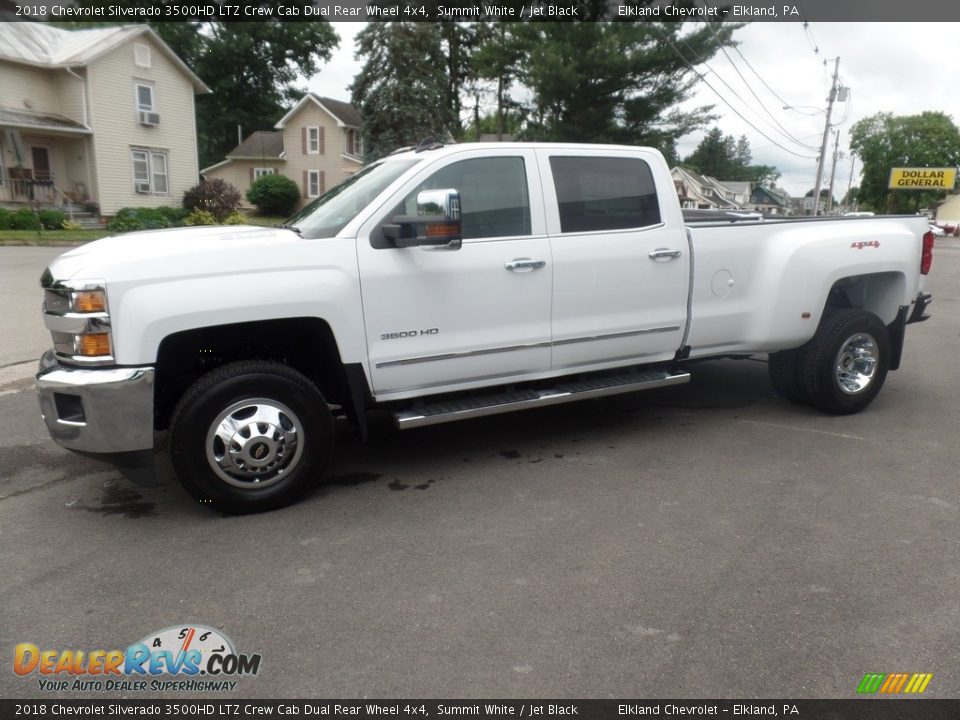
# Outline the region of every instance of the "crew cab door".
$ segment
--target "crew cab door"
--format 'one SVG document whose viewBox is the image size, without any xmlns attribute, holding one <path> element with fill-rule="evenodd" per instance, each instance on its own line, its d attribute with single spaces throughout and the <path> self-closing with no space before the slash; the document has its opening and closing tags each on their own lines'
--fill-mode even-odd
<svg viewBox="0 0 960 720">
<path fill-rule="evenodd" d="M 397 398 L 471 387 L 548 370 L 550 362 L 551 261 L 535 154 L 533 150 L 504 150 L 503 154 L 465 150 L 430 162 L 427 155 L 418 172 L 361 228 L 357 243 L 366 338 L 373 389 L 378 398 Z M 382 233 L 382 226 L 398 215 L 415 215 L 417 195 L 423 190 L 456 190 L 460 197 L 462 244 L 452 246 L 396 248 Z"/>
<path fill-rule="evenodd" d="M 673 188 L 660 188 L 660 194 L 673 202 L 660 204 L 653 170 L 669 179 L 663 159 L 642 149 L 538 149 L 553 263 L 552 316 L 553 351 L 551 367 L 592 369 L 672 359 L 682 342 L 686 323 L 690 257 L 682 221 Z"/>
</svg>

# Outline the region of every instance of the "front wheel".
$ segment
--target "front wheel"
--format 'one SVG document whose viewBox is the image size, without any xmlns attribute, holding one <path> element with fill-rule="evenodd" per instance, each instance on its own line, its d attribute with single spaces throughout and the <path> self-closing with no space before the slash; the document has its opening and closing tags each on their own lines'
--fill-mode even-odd
<svg viewBox="0 0 960 720">
<path fill-rule="evenodd" d="M 186 392 L 172 414 L 170 439 L 171 459 L 176 476 L 187 491 L 200 502 L 230 513 L 260 512 L 284 506 L 297 500 L 318 482 L 332 449 L 334 431 L 332 417 L 323 398 L 312 382 L 300 373 L 284 365 L 261 361 L 242 361 L 224 365 L 199 378 Z"/>
<path fill-rule="evenodd" d="M 803 392 L 815 406 L 826 412 L 840 415 L 856 413 L 867 407 L 877 395 L 885 382 L 890 360 L 890 343 L 887 329 L 879 317 L 872 313 L 854 309 L 839 309 L 825 317 L 812 340 L 800 353 L 798 379 Z"/>
</svg>

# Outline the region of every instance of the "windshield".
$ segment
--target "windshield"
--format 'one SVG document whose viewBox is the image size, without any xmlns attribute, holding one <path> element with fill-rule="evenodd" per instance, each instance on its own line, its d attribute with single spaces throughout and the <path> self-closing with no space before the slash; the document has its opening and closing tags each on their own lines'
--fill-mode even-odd
<svg viewBox="0 0 960 720">
<path fill-rule="evenodd" d="M 298 231 L 305 238 L 321 238 L 334 237 L 341 230 L 378 195 L 391 183 L 420 160 L 418 159 L 399 160 L 379 162 L 362 169 L 346 180 L 320 196 L 288 220 L 284 225 Z"/>
</svg>

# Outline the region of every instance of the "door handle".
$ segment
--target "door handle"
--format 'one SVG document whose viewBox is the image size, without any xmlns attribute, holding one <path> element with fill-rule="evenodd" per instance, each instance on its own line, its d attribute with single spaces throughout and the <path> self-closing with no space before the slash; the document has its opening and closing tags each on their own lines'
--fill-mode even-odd
<svg viewBox="0 0 960 720">
<path fill-rule="evenodd" d="M 545 267 L 546 263 L 544 260 L 535 260 L 527 258 L 518 258 L 505 263 L 505 269 L 515 272 L 528 272 Z"/>
<path fill-rule="evenodd" d="M 682 251 L 678 250 L 665 248 L 657 248 L 649 253 L 648 257 L 653 260 L 657 260 L 666 259 L 671 260 L 680 257 Z"/>
</svg>

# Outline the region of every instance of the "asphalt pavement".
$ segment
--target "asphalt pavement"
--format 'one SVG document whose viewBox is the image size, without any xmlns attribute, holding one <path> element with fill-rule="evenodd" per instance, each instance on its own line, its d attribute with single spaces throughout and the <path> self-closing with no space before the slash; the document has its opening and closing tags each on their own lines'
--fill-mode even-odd
<svg viewBox="0 0 960 720">
<path fill-rule="evenodd" d="M 928 286 L 936 294 L 930 322 L 909 327 L 903 363 L 868 410 L 853 417 L 830 417 L 774 397 L 763 358 L 697 364 L 689 386 L 391 434 L 363 445 L 342 431 L 329 483 L 295 507 L 250 517 L 224 517 L 192 501 L 172 480 L 161 449 L 155 486 L 137 486 L 110 467 L 62 450 L 47 438 L 27 379 L 0 385 L 0 599 L 0 696 L 50 697 L 34 675 L 20 678 L 10 670 L 15 644 L 29 642 L 43 649 L 119 650 L 166 627 L 197 623 L 219 629 L 242 652 L 262 655 L 260 673 L 240 680 L 239 689 L 205 697 L 580 697 L 587 698 L 732 697 L 852 698 L 865 672 L 933 672 L 925 697 L 960 697 L 960 549 L 957 457 L 960 399 L 955 358 L 960 356 L 960 242 L 941 239 Z M 31 311 L 22 321 L 4 314 L 2 331 L 23 347 L 3 347 L 5 360 L 44 349 L 36 298 L 21 298 L 15 288 L 33 292 L 45 255 L 0 247 L 4 300 Z M 122 690 L 99 696 L 138 697 Z"/>
</svg>

